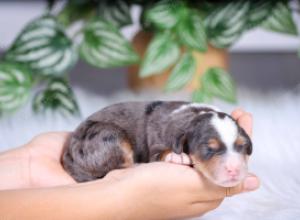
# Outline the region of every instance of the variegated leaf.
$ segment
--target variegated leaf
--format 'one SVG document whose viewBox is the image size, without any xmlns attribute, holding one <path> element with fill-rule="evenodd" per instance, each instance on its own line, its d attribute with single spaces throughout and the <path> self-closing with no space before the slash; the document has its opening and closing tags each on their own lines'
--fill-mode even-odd
<svg viewBox="0 0 300 220">
<path fill-rule="evenodd" d="M 206 51 L 207 47 L 206 36 L 204 25 L 202 19 L 199 14 L 195 11 L 191 10 L 191 13 L 180 21 L 177 28 L 177 34 L 181 43 L 184 45 L 201 52 Z"/>
<path fill-rule="evenodd" d="M 130 44 L 120 33 L 117 28 L 101 19 L 97 19 L 87 24 L 84 30 L 84 38 L 80 46 L 80 54 L 83 59 L 90 64 L 97 67 L 102 68 L 116 67 L 120 66 L 129 65 L 138 61 L 138 56 L 135 52 Z"/>
<path fill-rule="evenodd" d="M 248 0 L 250 4 L 250 6 L 248 14 L 247 28 L 250 29 L 259 25 L 269 16 L 274 6 L 274 1 L 268 0 L 258 0 L 254 1 Z"/>
<path fill-rule="evenodd" d="M 226 101 L 233 102 L 235 102 L 236 98 L 236 92 L 234 82 L 229 73 L 222 69 L 217 67 L 213 67 L 215 68 L 210 68 L 205 72 L 201 78 L 201 86 L 202 91 L 212 96 L 215 96 L 220 98 Z"/>
<path fill-rule="evenodd" d="M 27 101 L 30 94 L 30 90 L 33 84 L 31 75 L 29 71 L 25 67 L 15 63 L 6 63 L 2 62 L 4 63 L 0 63 L 0 112 L 5 112 L 17 109 Z"/>
<path fill-rule="evenodd" d="M 174 0 L 162 0 L 164 1 L 159 1 L 150 8 L 146 10 L 145 15 L 145 22 L 153 24 L 155 27 L 160 28 L 163 30 L 173 28 L 187 12 L 186 6 L 184 5 L 182 1 Z"/>
<path fill-rule="evenodd" d="M 152 75 L 159 74 L 167 68 L 169 67 L 176 62 L 179 57 L 180 53 L 180 50 L 178 45 L 177 42 L 172 39 L 172 35 L 168 32 L 163 32 L 165 33 L 159 33 L 155 35 L 155 36 L 150 43 L 146 51 L 139 75 L 142 77 L 146 77 Z"/>
<path fill-rule="evenodd" d="M 194 102 L 205 103 L 210 102 L 212 98 L 211 95 L 207 94 L 204 90 L 200 89 L 195 89 L 197 90 L 193 91 L 192 96 L 192 101 Z"/>
<path fill-rule="evenodd" d="M 73 47 L 72 42 L 65 34 L 62 27 L 57 22 L 54 17 L 48 16 L 44 16 L 33 21 L 26 26 L 6 54 L 5 59 L 10 61 L 27 64 L 38 74 L 51 75 L 53 74 L 58 75 L 62 74 L 73 65 L 77 57 Z"/>
<path fill-rule="evenodd" d="M 180 60 L 173 69 L 170 75 L 165 88 L 168 91 L 172 91 L 180 89 L 186 85 L 193 77 L 194 74 L 196 70 L 196 62 L 194 58 L 191 53 L 187 53 L 182 56 Z"/>
<path fill-rule="evenodd" d="M 268 30 L 278 32 L 294 35 L 298 35 L 298 31 L 292 16 L 292 11 L 289 5 L 289 1 L 285 0 L 286 1 L 277 1 L 276 5 L 273 8 L 271 12 L 266 21 L 262 23 L 262 27 L 263 27 Z"/>
<path fill-rule="evenodd" d="M 221 3 L 207 16 L 205 20 L 206 32 L 211 44 L 212 44 L 216 47 L 220 48 L 224 48 L 228 47 L 238 39 L 246 28 L 248 11 L 250 6 L 249 1 L 244 1 L 240 0 L 238 1 L 229 1 L 225 3 Z"/>
<path fill-rule="evenodd" d="M 106 21 L 111 23 L 118 28 L 131 24 L 132 22 L 130 11 L 130 5 L 127 1 L 123 0 L 117 0 L 113 1 L 107 0 L 101 0 L 103 1 L 99 1 L 98 10 L 98 14 Z"/>
<path fill-rule="evenodd" d="M 77 114 L 79 111 L 79 109 L 72 90 L 71 89 L 66 80 L 65 80 L 61 78 L 52 78 L 48 83 L 46 88 L 43 90 L 37 93 L 35 97 L 34 96 L 33 107 L 34 111 L 39 112 L 45 112 L 49 110 L 58 111 L 64 114 L 64 115 L 73 114 Z"/>
</svg>

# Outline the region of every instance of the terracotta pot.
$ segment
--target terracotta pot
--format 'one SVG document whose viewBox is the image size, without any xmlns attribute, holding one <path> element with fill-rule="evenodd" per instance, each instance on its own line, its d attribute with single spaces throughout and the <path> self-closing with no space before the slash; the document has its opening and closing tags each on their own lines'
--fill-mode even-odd
<svg viewBox="0 0 300 220">
<path fill-rule="evenodd" d="M 197 62 L 197 68 L 196 73 L 190 83 L 187 84 L 184 89 L 191 91 L 199 87 L 199 76 L 204 73 L 205 70 L 210 67 L 220 67 L 228 70 L 228 55 L 227 50 L 215 48 L 209 44 L 208 50 L 204 53 L 200 53 L 196 51 L 193 54 Z M 168 69 L 160 74 L 143 78 L 140 78 L 138 74 L 139 70 L 139 65 L 134 65 L 129 67 L 128 72 L 128 80 L 129 88 L 138 91 L 144 89 L 157 89 L 162 90 L 171 72 L 173 66 Z M 152 37 L 152 34 L 141 31 L 134 36 L 132 43 L 134 48 L 138 54 L 139 54 L 142 58 Z"/>
</svg>

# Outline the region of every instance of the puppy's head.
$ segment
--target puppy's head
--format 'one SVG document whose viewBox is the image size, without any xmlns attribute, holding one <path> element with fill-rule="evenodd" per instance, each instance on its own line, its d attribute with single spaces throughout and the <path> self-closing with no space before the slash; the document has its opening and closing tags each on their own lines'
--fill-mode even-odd
<svg viewBox="0 0 300 220">
<path fill-rule="evenodd" d="M 234 186 L 241 182 L 247 173 L 247 163 L 248 157 L 252 152 L 252 144 L 250 138 L 242 128 L 238 126 L 237 122 L 230 116 L 224 113 L 212 111 L 201 114 L 192 120 L 185 138 L 185 149 L 187 149 L 195 169 L 199 170 L 204 175 L 211 181 L 216 184 L 221 186 L 228 187 Z"/>
</svg>

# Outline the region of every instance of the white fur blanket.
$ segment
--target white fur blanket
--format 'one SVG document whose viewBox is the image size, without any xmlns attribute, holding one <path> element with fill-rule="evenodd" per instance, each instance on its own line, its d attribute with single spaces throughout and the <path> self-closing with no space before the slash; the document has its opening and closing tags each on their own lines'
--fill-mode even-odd
<svg viewBox="0 0 300 220">
<path fill-rule="evenodd" d="M 241 220 L 259 219 L 268 220 L 295 220 L 300 219 L 300 91 L 279 92 L 275 92 L 268 94 L 241 89 L 239 92 L 239 101 L 238 106 L 241 106 L 252 113 L 255 121 L 253 138 L 254 148 L 254 153 L 250 160 L 250 170 L 255 173 L 261 178 L 262 186 L 258 191 L 228 198 L 224 202 L 217 210 L 206 215 L 198 219 L 211 220 Z M 20 145 L 28 141 L 35 135 L 44 131 L 61 130 L 73 130 L 82 119 L 66 118 L 55 115 L 35 116 L 31 113 L 29 105 L 16 114 L 11 117 L 7 117 L 0 120 L 0 151 L 12 147 Z M 81 108 L 83 118 L 103 107 L 118 101 L 139 100 L 147 100 L 160 99 L 162 100 L 181 99 L 187 100 L 186 94 L 181 94 L 164 95 L 151 92 L 137 95 L 130 92 L 122 92 L 109 97 L 100 97 L 77 89 L 76 92 Z M 235 107 L 234 106 L 219 102 L 213 103 L 228 113 Z"/>
</svg>

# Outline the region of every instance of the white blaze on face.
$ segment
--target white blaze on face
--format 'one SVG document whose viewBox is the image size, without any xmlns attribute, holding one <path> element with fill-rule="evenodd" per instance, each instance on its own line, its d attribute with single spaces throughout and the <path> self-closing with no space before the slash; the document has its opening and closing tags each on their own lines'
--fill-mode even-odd
<svg viewBox="0 0 300 220">
<path fill-rule="evenodd" d="M 214 127 L 220 136 L 220 138 L 228 149 L 226 150 L 233 151 L 233 149 L 234 143 L 237 138 L 238 133 L 238 129 L 234 121 L 230 118 L 226 116 L 223 118 L 219 118 L 217 114 L 214 114 L 214 115 L 211 120 L 211 122 Z"/>
</svg>

